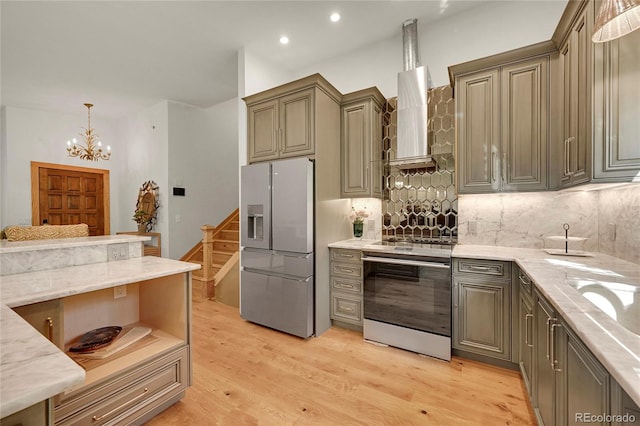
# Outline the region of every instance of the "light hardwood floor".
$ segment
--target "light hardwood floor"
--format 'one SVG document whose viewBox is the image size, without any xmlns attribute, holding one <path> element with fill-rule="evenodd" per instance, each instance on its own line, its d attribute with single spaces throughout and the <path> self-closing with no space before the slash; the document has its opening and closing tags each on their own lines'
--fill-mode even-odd
<svg viewBox="0 0 640 426">
<path fill-rule="evenodd" d="M 305 340 L 249 323 L 240 318 L 237 309 L 212 301 L 200 299 L 193 304 L 193 385 L 182 400 L 151 420 L 147 425 L 371 425 L 534 425 L 534 416 L 526 399 L 524 385 L 518 373 L 456 357 L 449 363 L 395 348 L 383 347 L 364 342 L 360 333 L 335 327 L 318 337 Z"/>
</svg>

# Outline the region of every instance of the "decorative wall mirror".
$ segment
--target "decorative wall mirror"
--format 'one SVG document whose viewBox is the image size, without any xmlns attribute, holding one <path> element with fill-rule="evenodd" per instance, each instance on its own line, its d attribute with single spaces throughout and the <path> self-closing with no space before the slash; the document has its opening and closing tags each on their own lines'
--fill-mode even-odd
<svg viewBox="0 0 640 426">
<path fill-rule="evenodd" d="M 150 232 L 157 221 L 157 213 L 159 206 L 159 186 L 153 181 L 146 181 L 141 187 L 139 191 L 136 207 L 136 209 L 133 220 L 138 224 L 138 232 Z"/>
</svg>

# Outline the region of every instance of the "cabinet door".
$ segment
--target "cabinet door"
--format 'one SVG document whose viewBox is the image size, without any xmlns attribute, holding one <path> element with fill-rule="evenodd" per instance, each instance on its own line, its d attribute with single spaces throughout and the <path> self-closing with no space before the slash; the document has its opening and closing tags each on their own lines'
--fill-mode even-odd
<svg viewBox="0 0 640 426">
<path fill-rule="evenodd" d="M 272 100 L 253 105 L 248 107 L 248 149 L 249 163 L 271 160 L 278 158 L 278 100 Z"/>
<path fill-rule="evenodd" d="M 62 298 L 13 308 L 13 310 L 39 332 L 60 348 L 64 348 L 63 323 L 63 305 Z"/>
<path fill-rule="evenodd" d="M 559 410 L 558 424 L 567 425 L 573 425 L 584 424 L 584 419 L 578 416 L 588 414 L 611 414 L 609 400 L 609 375 L 604 368 L 590 352 L 581 341 L 566 325 L 562 324 L 562 330 L 559 336 L 562 340 L 561 345 L 565 347 L 563 358 L 561 365 L 563 383 L 561 396 L 558 400 Z M 601 422 L 592 424 L 604 425 L 609 423 Z"/>
<path fill-rule="evenodd" d="M 595 74 L 594 97 L 595 105 L 603 106 L 594 113 L 594 163 L 593 180 L 599 182 L 607 182 L 640 180 L 640 103 L 640 82 L 638 78 L 640 71 L 640 32 L 635 31 L 617 40 L 595 46 Z"/>
<path fill-rule="evenodd" d="M 453 306 L 453 347 L 463 350 L 502 359 L 510 359 L 510 281 L 471 279 L 464 277 L 454 277 Z"/>
<path fill-rule="evenodd" d="M 372 116 L 370 125 L 372 134 L 372 140 L 370 146 L 371 151 L 370 162 L 370 196 L 381 198 L 383 197 L 383 152 L 382 129 L 383 112 L 381 107 L 376 103 L 372 103 Z"/>
<path fill-rule="evenodd" d="M 499 128 L 499 69 L 494 69 L 473 74 L 461 76 L 456 83 L 456 102 L 458 142 L 458 155 L 457 168 L 459 193 L 489 192 L 498 191 L 500 187 Z"/>
<path fill-rule="evenodd" d="M 534 346 L 533 341 L 533 312 L 532 303 L 527 295 L 521 293 L 519 300 L 519 318 L 518 322 L 519 332 L 519 365 L 528 394 L 532 396 L 532 383 L 533 351 Z"/>
<path fill-rule="evenodd" d="M 368 196 L 371 183 L 369 169 L 370 165 L 371 139 L 371 127 L 369 122 L 371 103 L 367 101 L 363 101 L 343 106 L 342 111 L 342 192 L 341 196 L 345 198 L 355 196 Z"/>
<path fill-rule="evenodd" d="M 501 85 L 502 131 L 501 137 L 502 145 L 502 190 L 540 190 L 547 189 L 548 137 L 548 89 L 549 57 L 543 57 L 502 67 Z"/>
<path fill-rule="evenodd" d="M 583 11 L 571 31 L 567 41 L 560 51 L 560 58 L 563 75 L 563 166 L 561 186 L 566 187 L 585 182 L 590 179 L 591 171 L 590 157 L 591 153 L 591 97 L 592 75 L 591 69 L 592 57 L 591 24 L 593 20 L 592 2 Z"/>
<path fill-rule="evenodd" d="M 555 425 L 555 399 L 556 395 L 555 388 L 555 372 L 551 365 L 552 356 L 551 339 L 551 327 L 554 321 L 553 311 L 546 301 L 537 296 L 535 301 L 534 322 L 534 368 L 535 374 L 533 403 L 537 419 L 540 425 Z"/>
<path fill-rule="evenodd" d="M 288 157 L 310 155 L 314 154 L 314 107 L 315 89 L 308 89 L 285 96 L 281 97 L 279 101 L 280 157 Z"/>
</svg>

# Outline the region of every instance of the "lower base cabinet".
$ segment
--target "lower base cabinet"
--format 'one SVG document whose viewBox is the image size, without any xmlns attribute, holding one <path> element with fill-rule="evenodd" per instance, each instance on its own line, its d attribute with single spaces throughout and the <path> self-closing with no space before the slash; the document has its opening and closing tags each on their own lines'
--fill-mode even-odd
<svg viewBox="0 0 640 426">
<path fill-rule="evenodd" d="M 606 370 L 564 320 L 538 292 L 534 291 L 535 306 L 533 312 L 534 321 L 533 362 L 532 391 L 530 397 L 539 425 L 577 425 L 586 423 L 598 425 L 621 424 L 611 420 L 611 415 L 633 412 L 633 403 L 629 404 L 629 399 L 623 399 L 624 393 Z M 521 359 L 526 359 L 526 351 L 524 357 L 521 352 Z M 626 409 L 622 401 L 627 401 Z"/>
<path fill-rule="evenodd" d="M 331 248 L 330 253 L 331 257 L 330 274 L 331 288 L 330 286 L 331 304 L 331 309 L 330 318 L 334 323 L 338 322 L 358 329 L 362 328 L 363 320 L 363 265 L 361 259 L 361 251 L 351 249 Z"/>
</svg>

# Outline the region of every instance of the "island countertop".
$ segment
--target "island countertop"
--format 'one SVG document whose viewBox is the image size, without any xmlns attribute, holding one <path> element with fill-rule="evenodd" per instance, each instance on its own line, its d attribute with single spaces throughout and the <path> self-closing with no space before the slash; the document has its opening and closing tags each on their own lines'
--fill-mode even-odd
<svg viewBox="0 0 640 426">
<path fill-rule="evenodd" d="M 85 372 L 61 350 L 50 342 L 14 312 L 10 308 L 137 282 L 191 271 L 199 269 L 200 265 L 163 258 L 148 256 L 115 261 L 98 263 L 10 275 L 0 277 L 0 419 L 71 388 L 84 381 Z"/>
</svg>

